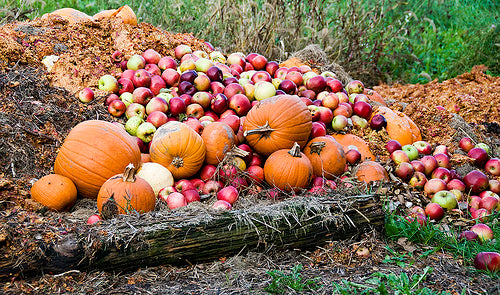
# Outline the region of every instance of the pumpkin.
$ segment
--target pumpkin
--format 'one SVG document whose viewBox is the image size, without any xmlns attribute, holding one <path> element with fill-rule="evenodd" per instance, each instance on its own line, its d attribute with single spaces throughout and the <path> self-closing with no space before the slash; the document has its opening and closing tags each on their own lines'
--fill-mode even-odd
<svg viewBox="0 0 500 295">
<path fill-rule="evenodd" d="M 156 197 L 152 188 L 147 181 L 137 176 L 136 175 L 136 169 L 133 164 L 129 164 L 123 173 L 113 176 L 104 183 L 99 191 L 97 199 L 97 205 L 99 212 L 104 219 L 112 218 L 118 214 L 127 214 L 133 212 L 137 212 L 142 213 L 154 210 L 156 201 Z"/>
<path fill-rule="evenodd" d="M 206 164 L 217 165 L 222 161 L 227 153 L 232 149 L 235 144 L 236 137 L 233 130 L 230 126 L 225 123 L 221 122 L 213 122 L 207 125 L 206 125 L 201 135 L 206 147 L 205 162 Z"/>
<path fill-rule="evenodd" d="M 164 124 L 157 129 L 153 137 L 150 148 L 150 153 L 151 161 L 162 165 L 170 171 L 175 179 L 189 178 L 198 172 L 205 160 L 206 148 L 202 138 L 197 132 L 187 125 L 178 121 L 171 121 Z"/>
<path fill-rule="evenodd" d="M 377 114 L 381 114 L 385 117 L 387 121 L 387 125 L 386 129 L 388 134 L 391 139 L 396 140 L 402 145 L 406 145 L 414 143 L 414 138 L 421 138 L 420 133 L 416 125 L 412 127 L 415 123 L 403 113 L 398 111 L 394 111 L 389 108 L 384 106 L 380 106 L 373 112 L 372 116 Z"/>
<path fill-rule="evenodd" d="M 151 162 L 146 162 L 148 163 L 143 163 L 137 172 L 136 176 L 138 176 L 147 181 L 153 189 L 156 197 L 159 191 L 163 188 L 169 186 L 173 186 L 174 182 L 173 176 L 169 170 L 162 165 L 157 163 Z"/>
<path fill-rule="evenodd" d="M 49 174 L 36 181 L 33 185 L 30 192 L 33 200 L 47 207 L 52 210 L 59 211 L 67 211 L 71 209 L 77 200 L 77 189 L 73 182 L 67 177 L 55 174 Z"/>
<path fill-rule="evenodd" d="M 413 121 L 413 120 L 404 113 L 397 111 L 395 111 L 397 115 L 398 114 L 402 114 L 407 120 L 410 126 L 410 127 L 412 134 L 412 138 L 413 142 L 419 141 L 423 140 L 422 139 L 421 133 L 418 126 Z"/>
<path fill-rule="evenodd" d="M 310 161 L 312 165 L 314 175 L 323 177 L 327 179 L 334 179 L 334 177 L 342 174 L 345 170 L 346 160 L 344 151 L 342 146 L 332 137 L 321 136 L 312 139 L 308 142 L 303 151 L 303 152 Z"/>
<path fill-rule="evenodd" d="M 42 15 L 41 19 L 47 19 L 51 17 L 56 16 L 60 17 L 65 20 L 70 24 L 74 24 L 76 23 L 88 21 L 92 21 L 92 17 L 78 10 L 71 8 L 63 8 L 53 11 L 53 12 Z"/>
<path fill-rule="evenodd" d="M 71 130 L 61 147 L 55 161 L 54 168 L 55 173 L 65 176 L 71 179 L 82 197 L 95 199 L 101 186 L 106 180 L 115 175 L 123 172 L 126 166 L 131 163 L 137 167 L 140 165 L 141 155 L 139 148 L 135 140 L 122 128 L 113 123 L 97 120 L 90 120 L 79 123 Z"/>
<path fill-rule="evenodd" d="M 275 152 L 270 155 L 264 165 L 264 179 L 270 184 L 280 189 L 288 192 L 292 191 L 296 192 L 303 188 L 307 187 L 311 181 L 313 176 L 313 168 L 309 159 L 300 151 L 300 147 L 298 143 L 294 143 L 293 147 L 290 150 L 286 149 L 282 149 Z"/>
<path fill-rule="evenodd" d="M 125 5 L 117 9 L 107 10 L 102 11 L 94 15 L 93 18 L 95 20 L 100 20 L 105 18 L 118 17 L 122 19 L 125 24 L 136 25 L 137 25 L 137 18 L 134 12 L 128 5 Z"/>
<path fill-rule="evenodd" d="M 354 170 L 353 174 L 356 175 L 357 179 L 364 182 L 368 183 L 372 181 L 389 181 L 388 173 L 383 166 L 378 163 L 374 161 L 366 161 L 357 165 Z"/>
<path fill-rule="evenodd" d="M 375 160 L 375 157 L 370 150 L 368 144 L 365 140 L 358 136 L 351 134 L 333 134 L 332 137 L 342 146 L 345 154 L 346 152 L 354 147 L 362 154 L 361 161 L 370 160 Z"/>
<path fill-rule="evenodd" d="M 243 124 L 244 135 L 249 145 L 257 152 L 266 156 L 278 150 L 285 149 L 290 149 L 296 141 L 302 149 L 305 146 L 309 138 L 312 128 L 312 117 L 309 110 L 303 101 L 296 96 L 286 95 L 280 95 L 265 99 L 256 104 L 247 114 Z"/>
<path fill-rule="evenodd" d="M 383 105 L 383 106 L 387 106 L 386 102 L 385 101 L 380 94 L 376 91 L 371 89 L 365 88 L 363 94 L 365 94 L 369 99 L 369 100 L 377 102 Z"/>
</svg>

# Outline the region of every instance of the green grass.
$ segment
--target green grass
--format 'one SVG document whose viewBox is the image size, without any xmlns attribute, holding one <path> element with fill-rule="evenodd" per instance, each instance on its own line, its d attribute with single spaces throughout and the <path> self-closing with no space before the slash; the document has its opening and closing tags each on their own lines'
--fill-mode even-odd
<svg viewBox="0 0 500 295">
<path fill-rule="evenodd" d="M 272 279 L 268 286 L 265 287 L 265 291 L 272 294 L 289 294 L 291 289 L 298 292 L 307 291 L 312 291 L 321 288 L 321 286 L 318 282 L 318 278 L 312 279 L 304 279 L 300 273 L 303 266 L 299 264 L 292 267 L 289 274 L 283 272 L 279 270 L 274 270 L 266 272 Z"/>
<path fill-rule="evenodd" d="M 467 265 L 472 266 L 474 257 L 480 252 L 500 252 L 500 226 L 497 221 L 500 216 L 500 212 L 490 216 L 489 221 L 484 222 L 492 229 L 496 239 L 494 240 L 482 243 L 475 241 L 460 241 L 457 239 L 460 232 L 465 229 L 460 228 L 456 229 L 451 228 L 449 232 L 445 232 L 438 228 L 438 226 L 428 222 L 425 226 L 421 226 L 416 222 L 409 223 L 400 216 L 394 215 L 389 215 L 386 219 L 385 227 L 387 236 L 389 240 L 397 240 L 400 238 L 406 238 L 411 242 L 435 247 L 422 255 L 428 255 L 438 251 L 443 251 L 450 253 L 456 257 L 462 257 Z M 500 277 L 500 274 L 488 273 L 491 277 Z M 397 253 L 393 252 L 393 257 L 398 257 Z"/>
<path fill-rule="evenodd" d="M 436 1 L 356 0 L 315 1 L 311 0 L 264 0 L 254 1 L 246 0 L 224 1 L 178 0 L 164 1 L 152 0 L 123 2 L 119 1 L 89 0 L 79 1 L 3 0 L 0 18 L 6 20 L 33 18 L 62 7 L 72 7 L 92 15 L 101 10 L 116 8 L 124 4 L 131 6 L 140 20 L 173 32 L 192 32 L 196 37 L 209 41 L 226 53 L 237 51 L 246 52 L 258 52 L 271 59 L 282 61 L 309 44 L 319 44 L 327 54 L 330 60 L 342 65 L 353 77 L 362 80 L 368 85 L 375 85 L 381 81 L 406 83 L 425 82 L 434 79 L 448 79 L 470 70 L 474 65 L 483 64 L 488 65 L 490 74 L 500 75 L 500 2 L 491 0 Z"/>
</svg>

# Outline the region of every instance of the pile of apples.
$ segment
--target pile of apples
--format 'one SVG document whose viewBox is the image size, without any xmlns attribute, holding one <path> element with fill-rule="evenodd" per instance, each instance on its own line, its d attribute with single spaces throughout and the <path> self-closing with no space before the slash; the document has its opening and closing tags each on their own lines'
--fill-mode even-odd
<svg viewBox="0 0 500 295">
<path fill-rule="evenodd" d="M 380 129 L 388 124 L 383 116 L 375 116 L 369 123 L 372 113 L 372 107 L 368 97 L 363 93 L 365 89 L 362 82 L 355 80 L 345 85 L 335 77 L 334 73 L 328 71 L 318 74 L 307 65 L 295 66 L 289 68 L 281 66 L 275 61 L 269 61 L 262 55 L 255 53 L 245 55 L 241 53 L 232 53 L 227 56 L 218 51 L 207 52 L 198 50 L 193 51 L 188 45 L 179 45 L 174 50 L 174 56 L 162 56 L 153 49 L 149 49 L 140 54 L 134 54 L 127 61 L 119 50 L 111 56 L 112 61 L 123 70 L 117 77 L 107 74 L 99 78 L 98 89 L 108 92 L 105 103 L 111 116 L 126 117 L 125 130 L 136 139 L 142 153 L 147 154 L 154 134 L 159 127 L 169 121 L 174 120 L 182 121 L 201 135 L 206 125 L 216 121 L 225 123 L 233 129 L 237 138 L 237 146 L 251 154 L 243 160 L 236 156 L 234 166 L 252 176 L 253 181 L 262 182 L 264 158 L 253 151 L 251 147 L 245 143 L 242 127 L 246 115 L 251 108 L 261 100 L 280 94 L 297 95 L 308 107 L 311 113 L 313 124 L 311 138 L 327 135 L 327 128 L 338 131 L 353 127 Z M 206 164 L 200 171 L 198 178 L 177 180 L 174 187 L 167 188 L 159 194 L 159 198 L 167 202 L 172 209 L 181 206 L 195 200 L 199 200 L 200 196 L 187 191 L 195 190 L 200 194 L 216 194 L 221 202 L 213 205 L 228 208 L 236 201 L 240 184 L 245 183 L 244 179 L 226 189 L 228 184 L 214 180 L 215 166 Z M 319 191 L 327 187 L 336 188 L 335 182 L 318 177 L 311 183 L 311 191 Z M 91 102 L 94 98 L 94 93 L 89 87 L 79 91 L 79 97 L 82 102 Z M 278 193 L 271 190 L 269 194 L 274 198 Z M 182 193 L 184 198 L 174 193 Z"/>
<path fill-rule="evenodd" d="M 401 146 L 396 140 L 387 141 L 386 147 L 395 166 L 395 174 L 401 179 L 408 182 L 411 186 L 423 192 L 430 202 L 424 211 L 423 216 L 412 216 L 425 221 L 427 215 L 431 220 L 439 220 L 444 216 L 445 210 L 468 209 L 472 218 L 482 221 L 484 217 L 500 209 L 500 183 L 495 177 L 500 176 L 500 159 L 489 157 L 489 147 L 483 143 L 474 144 L 469 137 L 464 137 L 459 141 L 459 146 L 473 161 L 477 169 L 472 170 L 463 177 L 456 172 L 451 166 L 447 145 L 438 145 L 433 149 L 427 141 L 417 141 L 410 145 Z M 491 175 L 490 179 L 482 170 Z"/>
</svg>

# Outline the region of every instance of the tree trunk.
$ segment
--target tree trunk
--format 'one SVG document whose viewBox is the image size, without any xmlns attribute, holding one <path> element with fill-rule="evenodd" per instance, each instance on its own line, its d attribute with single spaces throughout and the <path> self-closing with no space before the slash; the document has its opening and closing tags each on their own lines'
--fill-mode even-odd
<svg viewBox="0 0 500 295">
<path fill-rule="evenodd" d="M 378 195 L 362 195 L 339 198 L 309 197 L 297 197 L 274 204 L 224 212 L 203 212 L 199 209 L 190 210 L 198 212 L 163 212 L 157 211 L 139 216 L 122 216 L 91 226 L 81 226 L 69 233 L 50 242 L 38 242 L 38 249 L 22 254 L 18 251 L 2 251 L 0 258 L 0 278 L 4 280 L 14 276 L 31 276 L 46 272 L 59 273 L 74 269 L 87 270 L 97 269 L 116 272 L 132 271 L 141 267 L 168 264 L 180 264 L 212 261 L 218 258 L 250 250 L 260 250 L 272 246 L 277 249 L 308 248 L 323 244 L 327 241 L 351 238 L 373 229 L 381 231 L 384 227 L 384 214 Z M 39 232 L 48 230 L 44 226 Z"/>
</svg>

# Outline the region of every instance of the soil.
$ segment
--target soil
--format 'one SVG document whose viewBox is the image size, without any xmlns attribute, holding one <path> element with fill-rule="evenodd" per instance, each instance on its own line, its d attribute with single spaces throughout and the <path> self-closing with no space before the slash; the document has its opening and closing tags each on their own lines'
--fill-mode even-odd
<svg viewBox="0 0 500 295">
<path fill-rule="evenodd" d="M 112 20 L 71 25 L 59 18 L 55 17 L 49 19 L 10 23 L 0 28 L 0 210 L 0 244 L 2 256 L 17 251 L 37 251 L 37 241 L 41 239 L 49 241 L 74 227 L 83 227 L 87 217 L 97 211 L 92 200 L 79 200 L 70 213 L 56 213 L 48 211 L 30 200 L 29 188 L 35 180 L 53 171 L 53 163 L 59 147 L 72 127 L 84 120 L 95 119 L 110 121 L 122 120 L 110 116 L 104 107 L 105 93 L 96 90 L 99 77 L 105 73 L 117 74 L 121 71 L 109 58 L 114 51 L 120 50 L 126 58 L 152 47 L 163 55 L 172 55 L 174 47 L 182 43 L 191 45 L 195 49 L 208 50 L 203 40 L 197 40 L 190 34 L 172 34 L 145 23 L 134 27 Z M 143 267 L 132 273 L 69 270 L 62 274 L 46 274 L 36 277 L 25 277 L 13 273 L 10 281 L 4 282 L 2 291 L 7 294 L 33 293 L 124 294 L 264 294 L 272 279 L 269 271 L 280 270 L 289 275 L 294 265 L 302 265 L 302 278 L 316 280 L 320 287 L 311 293 L 334 294 L 333 282 L 340 283 L 344 280 L 362 284 L 375 273 L 420 275 L 428 265 L 434 269 L 417 286 L 459 294 L 499 294 L 498 281 L 485 274 L 473 270 L 470 263 L 442 251 L 424 256 L 429 247 L 400 240 L 396 242 L 387 240 L 383 233 L 371 232 L 355 240 L 331 242 L 313 249 L 290 249 L 286 251 L 273 251 L 272 246 L 264 252 L 253 250 L 206 264 L 192 264 L 188 261 L 182 266 Z M 473 168 L 468 159 L 461 154 L 456 145 L 461 136 L 467 135 L 479 142 L 487 142 L 492 148 L 493 157 L 500 154 L 500 78 L 486 75 L 484 67 L 477 66 L 470 72 L 444 82 L 435 81 L 422 85 L 383 85 L 373 88 L 385 98 L 391 107 L 405 112 L 420 127 L 423 139 L 432 143 L 448 145 L 462 174 Z M 410 204 L 423 204 L 421 194 L 396 181 L 386 193 L 400 211 Z M 357 132 L 364 137 L 371 138 L 370 145 L 380 161 L 390 169 L 386 154 L 380 143 L 388 136 L 382 132 L 367 134 Z M 85 86 L 95 89 L 97 96 L 93 103 L 83 104 L 74 95 Z M 42 63 L 43 57 L 57 55 L 59 59 L 50 70 Z M 47 228 L 47 234 L 40 236 L 31 234 L 34 225 Z M 369 250 L 366 256 L 356 254 L 357 247 L 365 247 Z M 394 262 L 398 259 L 385 259 L 396 256 L 404 257 L 405 266 Z M 455 221 L 453 217 L 448 217 L 447 221 L 450 225 Z M 293 294 L 294 290 L 286 289 L 284 293 Z M 445 110 L 438 110 L 435 106 L 442 106 Z"/>
</svg>

